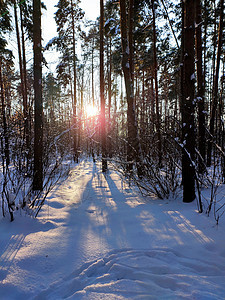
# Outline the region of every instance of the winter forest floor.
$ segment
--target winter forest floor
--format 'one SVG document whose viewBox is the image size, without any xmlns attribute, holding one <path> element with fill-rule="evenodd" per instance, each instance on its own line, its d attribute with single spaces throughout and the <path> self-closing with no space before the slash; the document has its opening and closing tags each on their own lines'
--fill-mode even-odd
<svg viewBox="0 0 225 300">
<path fill-rule="evenodd" d="M 51 193 L 37 219 L 32 219 L 27 215 L 20 216 L 19 211 L 12 223 L 7 219 L 0 218 L 0 298 L 5 300 L 36 299 L 40 300 L 49 299 L 108 299 L 203 299 L 224 299 L 225 291 L 225 216 L 222 217 L 218 226 L 215 225 L 215 220 L 197 212 L 197 203 L 185 204 L 179 199 L 167 200 L 145 199 L 126 183 L 112 170 L 104 176 L 100 171 L 100 165 L 84 160 L 72 170 L 68 179 L 56 187 Z"/>
</svg>

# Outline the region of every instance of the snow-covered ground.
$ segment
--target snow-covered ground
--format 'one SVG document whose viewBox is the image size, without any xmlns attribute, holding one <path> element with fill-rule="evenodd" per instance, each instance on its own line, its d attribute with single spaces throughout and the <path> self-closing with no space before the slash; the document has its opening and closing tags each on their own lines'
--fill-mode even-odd
<svg viewBox="0 0 225 300">
<path fill-rule="evenodd" d="M 32 219 L 28 216 L 20 216 L 18 211 L 15 221 L 10 223 L 8 219 L 0 218 L 0 298 L 5 300 L 36 299 L 40 300 L 49 299 L 108 299 L 200 299 L 204 300 L 225 299 L 225 216 L 221 218 L 219 226 L 215 226 L 215 219 L 196 213 L 196 203 L 184 204 L 180 199 L 174 200 L 158 200 L 144 199 L 132 189 L 112 170 L 105 176 L 100 173 L 100 167 L 89 161 L 83 161 L 71 171 L 69 178 L 53 190 L 37 219 Z"/>
</svg>

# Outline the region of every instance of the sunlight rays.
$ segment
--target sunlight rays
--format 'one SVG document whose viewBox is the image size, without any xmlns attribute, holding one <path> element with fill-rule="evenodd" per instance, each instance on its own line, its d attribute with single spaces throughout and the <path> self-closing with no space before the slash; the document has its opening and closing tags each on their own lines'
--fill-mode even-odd
<svg viewBox="0 0 225 300">
<path fill-rule="evenodd" d="M 87 117 L 87 118 L 98 117 L 96 116 L 100 113 L 99 112 L 97 107 L 90 104 L 87 104 L 85 108 L 86 113 Z"/>
</svg>

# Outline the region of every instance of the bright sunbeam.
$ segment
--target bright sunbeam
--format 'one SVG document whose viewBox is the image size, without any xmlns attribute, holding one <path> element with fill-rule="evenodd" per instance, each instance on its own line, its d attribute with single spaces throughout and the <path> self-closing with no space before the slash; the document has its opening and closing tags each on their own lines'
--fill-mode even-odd
<svg viewBox="0 0 225 300">
<path fill-rule="evenodd" d="M 88 104 L 86 107 L 86 110 L 87 118 L 96 116 L 98 115 L 98 111 L 97 107 L 96 107 L 92 105 Z"/>
</svg>

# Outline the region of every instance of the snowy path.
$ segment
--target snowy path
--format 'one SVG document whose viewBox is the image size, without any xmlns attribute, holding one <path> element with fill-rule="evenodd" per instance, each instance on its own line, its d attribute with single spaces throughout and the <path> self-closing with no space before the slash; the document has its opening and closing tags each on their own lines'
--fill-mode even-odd
<svg viewBox="0 0 225 300">
<path fill-rule="evenodd" d="M 218 228 L 214 226 L 214 222 L 203 215 L 198 215 L 195 211 L 196 204 L 186 204 L 176 201 L 166 201 L 152 200 L 147 202 L 128 187 L 122 183 L 120 177 L 112 171 L 105 176 L 99 172 L 99 167 L 88 161 L 83 161 L 80 165 L 73 169 L 69 178 L 60 186 L 52 192 L 38 220 L 32 220 L 28 217 L 17 218 L 15 222 L 9 223 L 5 220 L 0 220 L 0 299 L 36 299 L 40 300 L 47 299 L 200 299 L 225 299 L 225 242 L 224 238 L 225 220 L 221 219 L 221 224 Z"/>
</svg>

